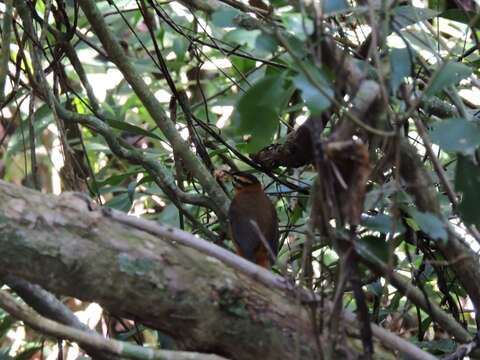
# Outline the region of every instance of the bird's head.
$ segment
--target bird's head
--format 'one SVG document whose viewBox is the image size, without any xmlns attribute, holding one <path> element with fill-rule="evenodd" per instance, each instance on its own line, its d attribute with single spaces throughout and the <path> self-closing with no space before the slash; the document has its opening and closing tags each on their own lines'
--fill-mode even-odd
<svg viewBox="0 0 480 360">
<path fill-rule="evenodd" d="M 261 190 L 262 188 L 260 181 L 253 175 L 243 172 L 233 172 L 229 173 L 232 179 L 233 185 L 237 191 L 252 190 Z"/>
</svg>

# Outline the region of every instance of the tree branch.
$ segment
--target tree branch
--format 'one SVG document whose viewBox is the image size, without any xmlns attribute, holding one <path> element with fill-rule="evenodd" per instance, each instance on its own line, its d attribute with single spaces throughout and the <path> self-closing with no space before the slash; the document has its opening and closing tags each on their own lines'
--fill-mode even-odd
<svg viewBox="0 0 480 360">
<path fill-rule="evenodd" d="M 79 330 L 83 332 L 88 332 L 96 334 L 94 331 L 80 321 L 67 306 L 62 303 L 52 294 L 41 288 L 40 286 L 32 284 L 18 277 L 8 275 L 0 279 L 8 286 L 29 305 L 41 315 L 65 325 Z M 86 344 L 82 345 L 88 354 L 96 359 L 103 360 L 113 359 L 113 357 Z"/>
<path fill-rule="evenodd" d="M 158 101 L 130 62 L 117 40 L 110 31 L 94 1 L 90 0 L 80 0 L 79 3 L 81 7 L 110 58 L 122 73 L 147 110 L 170 143 L 175 152 L 182 158 L 186 166 L 198 180 L 213 202 L 217 216 L 225 223 L 227 217 L 228 207 L 230 200 L 204 165 L 193 153 L 188 144 L 184 141 Z"/>
<path fill-rule="evenodd" d="M 16 318 L 40 332 L 57 338 L 70 340 L 76 342 L 85 347 L 89 348 L 93 348 L 100 352 L 105 352 L 131 359 L 148 360 L 219 360 L 226 359 L 220 356 L 178 351 L 160 350 L 156 350 L 120 341 L 104 338 L 100 335 L 83 331 L 61 324 L 39 315 L 31 309 L 24 305 L 17 303 L 14 298 L 5 291 L 0 291 L 0 307 Z"/>
<path fill-rule="evenodd" d="M 73 296 L 83 300 L 97 302 L 115 315 L 131 318 L 175 337 L 181 349 L 215 353 L 236 359 L 277 359 L 280 353 L 284 359 L 295 359 L 300 348 L 300 358 L 311 359 L 317 355 L 316 341 L 311 324 L 311 308 L 298 302 L 300 292 L 281 278 L 227 251 L 179 230 L 138 219 L 135 227 L 129 226 L 117 212 L 91 211 L 84 198 L 73 193 L 65 193 L 58 197 L 48 196 L 30 189 L 22 188 L 0 181 L 0 275 L 11 274 L 40 285 L 55 294 Z M 373 335 L 382 340 L 382 345 L 377 345 L 377 353 L 388 358 L 392 357 L 382 346 L 397 348 L 416 359 L 429 359 L 428 354 L 385 330 L 374 326 Z M 345 312 L 345 325 L 352 332 L 356 327 L 355 316 Z M 353 352 L 357 350 L 356 340 L 350 338 L 345 345 Z M 310 298 L 302 296 L 308 305 L 317 298 L 311 293 Z M 325 312 L 330 309 L 327 301 Z M 138 230 L 144 227 L 148 232 Z"/>
</svg>

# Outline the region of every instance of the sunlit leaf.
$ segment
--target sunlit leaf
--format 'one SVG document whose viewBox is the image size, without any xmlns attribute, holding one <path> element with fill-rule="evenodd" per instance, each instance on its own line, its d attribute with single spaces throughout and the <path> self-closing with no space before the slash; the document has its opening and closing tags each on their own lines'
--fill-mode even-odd
<svg viewBox="0 0 480 360">
<path fill-rule="evenodd" d="M 35 346 L 29 346 L 28 348 L 21 351 L 15 355 L 14 359 L 17 360 L 29 360 L 35 357 L 33 356 L 40 351 L 43 347 L 43 345 L 37 345 Z"/>
</svg>

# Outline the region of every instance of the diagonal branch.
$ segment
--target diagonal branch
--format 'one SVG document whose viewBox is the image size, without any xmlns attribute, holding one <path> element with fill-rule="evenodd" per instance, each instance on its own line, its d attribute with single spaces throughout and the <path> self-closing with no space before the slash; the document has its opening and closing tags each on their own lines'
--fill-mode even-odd
<svg viewBox="0 0 480 360">
<path fill-rule="evenodd" d="M 226 195 L 202 162 L 194 155 L 189 146 L 182 138 L 172 122 L 167 116 L 165 111 L 133 66 L 124 52 L 118 41 L 110 31 L 102 15 L 99 11 L 94 1 L 90 0 L 79 1 L 81 7 L 88 19 L 94 31 L 103 45 L 110 59 L 114 62 L 134 91 L 140 99 L 151 116 L 163 133 L 176 153 L 182 158 L 186 166 L 198 180 L 213 202 L 215 210 L 221 221 L 225 221 L 227 216 L 227 211 L 230 201 Z"/>
</svg>

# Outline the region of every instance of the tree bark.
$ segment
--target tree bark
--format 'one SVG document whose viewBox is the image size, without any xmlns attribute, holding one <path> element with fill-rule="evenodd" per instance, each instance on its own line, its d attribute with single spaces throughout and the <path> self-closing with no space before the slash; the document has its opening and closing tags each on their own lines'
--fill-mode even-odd
<svg viewBox="0 0 480 360">
<path fill-rule="evenodd" d="M 72 296 L 85 301 L 96 302 L 113 314 L 132 319 L 171 335 L 176 341 L 180 349 L 219 354 L 232 359 L 318 359 L 322 352 L 337 354 L 339 358 L 361 358 L 361 350 L 355 318 L 351 313 L 344 312 L 342 325 L 337 335 L 345 339 L 334 349 L 323 340 L 328 338 L 325 328 L 322 335 L 314 334 L 312 319 L 330 315 L 331 307 L 326 300 L 324 313 L 315 304 L 315 295 L 290 285 L 283 279 L 218 247 L 179 230 L 116 213 L 110 213 L 104 209 L 93 209 L 89 199 L 80 193 L 65 193 L 59 196 L 46 195 L 34 190 L 15 186 L 0 180 L 0 276 L 13 275 L 37 284 L 58 295 Z M 382 342 L 376 344 L 376 358 L 391 359 L 396 357 L 385 346 L 402 351 L 413 359 L 431 359 L 435 358 L 415 346 L 376 325 L 372 325 L 373 335 Z"/>
<path fill-rule="evenodd" d="M 298 350 L 300 358 L 314 359 L 317 351 L 307 309 L 299 305 L 295 297 L 289 296 L 276 289 L 269 288 L 234 270 L 215 259 L 192 249 L 121 224 L 104 215 L 102 211 L 90 211 L 86 200 L 74 193 L 66 193 L 58 197 L 45 195 L 27 188 L 22 188 L 0 181 L 0 274 L 15 275 L 42 286 L 56 294 L 72 296 L 87 301 L 97 302 L 111 312 L 124 317 L 128 317 L 169 334 L 177 340 L 182 348 L 215 353 L 235 359 L 278 359 L 280 353 L 283 359 L 295 358 Z"/>
</svg>

